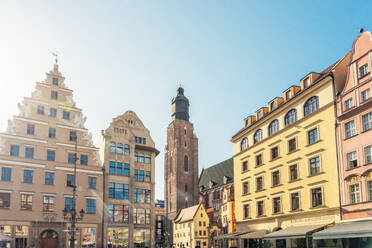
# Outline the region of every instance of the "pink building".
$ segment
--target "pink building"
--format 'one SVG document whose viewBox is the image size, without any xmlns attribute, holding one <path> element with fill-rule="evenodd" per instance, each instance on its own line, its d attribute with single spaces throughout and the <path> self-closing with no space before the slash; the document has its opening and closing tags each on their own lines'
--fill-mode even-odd
<svg viewBox="0 0 372 248">
<path fill-rule="evenodd" d="M 338 136 L 340 171 L 342 218 L 343 220 L 372 218 L 372 99 L 371 95 L 372 87 L 372 39 L 371 32 L 362 32 L 354 42 L 352 50 L 352 56 L 349 65 L 347 78 L 345 86 L 338 99 Z"/>
</svg>

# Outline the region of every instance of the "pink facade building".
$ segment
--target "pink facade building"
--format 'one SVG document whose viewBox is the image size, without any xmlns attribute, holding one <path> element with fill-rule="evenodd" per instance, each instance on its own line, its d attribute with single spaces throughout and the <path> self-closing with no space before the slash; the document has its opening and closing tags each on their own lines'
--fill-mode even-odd
<svg viewBox="0 0 372 248">
<path fill-rule="evenodd" d="M 342 215 L 342 220 L 372 218 L 372 99 L 371 95 L 372 87 L 372 39 L 371 32 L 361 32 L 354 42 L 352 50 L 352 56 L 349 65 L 347 78 L 345 86 L 338 98 L 338 140 L 339 150 L 341 195 Z"/>
</svg>

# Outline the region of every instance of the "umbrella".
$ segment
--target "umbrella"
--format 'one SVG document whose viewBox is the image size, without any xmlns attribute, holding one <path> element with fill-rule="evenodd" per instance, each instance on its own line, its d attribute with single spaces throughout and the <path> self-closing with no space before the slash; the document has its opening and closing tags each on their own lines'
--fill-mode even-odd
<svg viewBox="0 0 372 248">
<path fill-rule="evenodd" d="M 5 242 L 3 241 L 8 242 L 12 241 L 12 238 L 8 237 L 10 236 L 2 235 L 0 233 L 0 241 L 1 241 Z"/>
</svg>

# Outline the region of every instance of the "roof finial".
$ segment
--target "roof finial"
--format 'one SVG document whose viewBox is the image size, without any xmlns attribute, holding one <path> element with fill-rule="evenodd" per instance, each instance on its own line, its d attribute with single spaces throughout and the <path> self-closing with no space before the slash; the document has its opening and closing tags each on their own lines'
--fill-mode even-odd
<svg viewBox="0 0 372 248">
<path fill-rule="evenodd" d="M 58 62 L 58 54 L 55 52 L 52 53 L 52 54 L 55 58 L 56 65 Z"/>
<path fill-rule="evenodd" d="M 364 32 L 364 29 L 362 28 L 360 28 L 359 32 L 362 33 Z"/>
</svg>

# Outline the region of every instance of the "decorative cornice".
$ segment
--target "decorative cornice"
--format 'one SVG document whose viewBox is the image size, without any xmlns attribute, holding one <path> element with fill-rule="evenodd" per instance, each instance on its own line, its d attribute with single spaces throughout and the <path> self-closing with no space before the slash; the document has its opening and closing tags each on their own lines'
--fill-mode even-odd
<svg viewBox="0 0 372 248">
<path fill-rule="evenodd" d="M 19 136 L 9 134 L 1 133 L 0 132 L 0 137 L 4 137 L 14 139 L 22 140 L 26 141 L 30 141 L 35 142 L 42 143 L 46 144 L 47 142 L 48 141 L 38 139 L 30 138 Z"/>
</svg>

